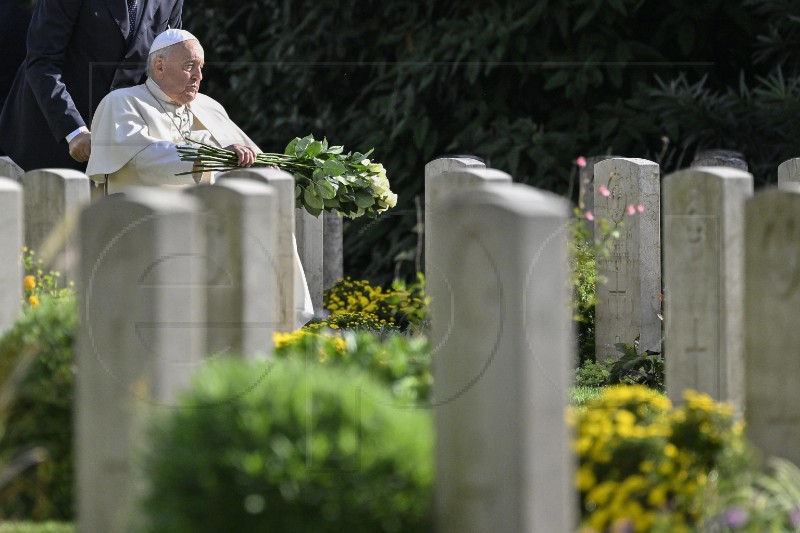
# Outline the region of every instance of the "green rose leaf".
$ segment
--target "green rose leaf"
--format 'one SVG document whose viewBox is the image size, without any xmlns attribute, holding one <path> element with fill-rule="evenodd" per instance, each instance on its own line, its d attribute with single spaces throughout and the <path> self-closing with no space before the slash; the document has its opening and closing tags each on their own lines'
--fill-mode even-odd
<svg viewBox="0 0 800 533">
<path fill-rule="evenodd" d="M 330 159 L 325 162 L 323 169 L 326 175 L 331 176 L 338 176 L 346 172 L 346 166 L 336 159 Z"/>
<path fill-rule="evenodd" d="M 334 198 L 336 195 L 336 188 L 330 183 L 326 181 L 318 181 L 314 183 L 315 189 L 315 193 L 324 200 Z"/>
<path fill-rule="evenodd" d="M 305 151 L 306 155 L 311 158 L 315 157 L 323 151 L 323 147 L 322 143 L 318 141 L 315 141 L 308 145 Z"/>
<path fill-rule="evenodd" d="M 296 153 L 295 148 L 300 139 L 299 137 L 295 137 L 286 147 L 284 153 L 286 155 L 294 156 Z"/>
<path fill-rule="evenodd" d="M 364 153 L 346 151 L 342 145 L 330 146 L 327 137 L 318 142 L 313 135 L 293 138 L 286 146 L 284 153 L 261 153 L 257 159 L 256 166 L 275 166 L 294 175 L 296 205 L 317 214 L 324 208 L 358 216 L 364 215 L 373 217 L 388 208 L 387 192 L 389 185 L 383 167 L 376 162 L 361 163 L 373 153 L 372 149 Z M 234 153 L 225 149 L 204 145 L 197 148 L 182 147 L 179 151 L 182 161 L 204 161 L 218 169 L 236 168 L 237 161 Z"/>
<path fill-rule="evenodd" d="M 355 202 L 358 207 L 363 208 L 367 208 L 373 205 L 375 201 L 372 195 L 368 193 L 363 191 L 358 191 L 355 196 Z"/>
<path fill-rule="evenodd" d="M 304 191 L 303 196 L 304 202 L 306 206 L 316 209 L 322 209 L 324 205 L 323 201 L 318 197 L 314 193 L 312 187 L 307 187 Z"/>
<path fill-rule="evenodd" d="M 314 208 L 307 205 L 306 206 L 306 211 L 308 212 L 312 215 L 316 217 L 318 217 L 322 210 L 322 208 Z"/>
<path fill-rule="evenodd" d="M 296 156 L 299 157 L 303 156 L 306 152 L 308 148 L 314 141 L 312 136 L 307 136 L 298 140 L 294 147 Z"/>
</svg>

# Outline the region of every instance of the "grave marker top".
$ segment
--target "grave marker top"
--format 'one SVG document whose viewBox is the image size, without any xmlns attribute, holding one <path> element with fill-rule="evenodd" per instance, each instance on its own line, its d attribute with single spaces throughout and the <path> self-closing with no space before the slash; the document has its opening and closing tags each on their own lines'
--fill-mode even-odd
<svg viewBox="0 0 800 533">
<path fill-rule="evenodd" d="M 23 270 L 20 260 L 23 244 L 22 187 L 12 179 L 0 177 L 0 248 L 3 252 L 0 256 L 0 334 L 12 326 L 19 316 L 22 293 L 22 286 Z"/>
<path fill-rule="evenodd" d="M 0 177 L 5 177 L 16 181 L 20 181 L 24 174 L 24 170 L 20 167 L 12 160 L 6 156 L 2 156 L 0 159 Z"/>
<path fill-rule="evenodd" d="M 796 445 L 800 438 L 800 360 L 797 356 L 797 348 L 800 344 L 800 319 L 797 310 L 800 305 L 800 195 L 770 187 L 759 192 L 746 203 L 745 312 L 746 405 L 745 410 L 748 435 L 765 453 L 784 457 L 800 465 L 800 448 Z"/>
<path fill-rule="evenodd" d="M 203 203 L 207 238 L 206 255 L 207 277 L 206 291 L 208 306 L 206 351 L 210 355 L 230 354 L 256 358 L 268 355 L 279 318 L 286 323 L 294 318 L 290 308 L 285 307 L 286 291 L 279 290 L 278 252 L 277 247 L 276 199 L 273 187 L 251 179 L 225 179 L 214 185 L 204 185 L 187 189 L 186 193 L 199 199 Z M 282 310 L 289 315 L 280 317 Z"/>
<path fill-rule="evenodd" d="M 660 178 L 658 165 L 652 161 L 636 158 L 610 158 L 595 164 L 595 233 L 603 219 L 622 226 L 622 236 L 615 243 L 610 257 L 597 259 L 598 273 L 610 281 L 606 284 L 598 283 L 597 288 L 598 304 L 596 310 L 597 327 L 596 340 L 596 358 L 601 361 L 621 357 L 614 346 L 618 343 L 633 343 L 638 337 L 641 350 L 660 351 L 661 323 L 658 317 L 660 312 L 661 272 L 660 243 Z"/>
<path fill-rule="evenodd" d="M 90 179 L 83 173 L 69 169 L 38 169 L 24 173 L 22 180 L 24 195 L 25 225 L 25 245 L 40 253 L 50 233 L 60 225 L 71 212 L 78 210 L 90 201 Z M 77 245 L 69 237 L 66 244 L 69 248 Z"/>
<path fill-rule="evenodd" d="M 116 532 L 131 509 L 136 484 L 132 474 L 133 448 L 144 435 L 145 415 L 158 406 L 171 408 L 203 359 L 205 335 L 205 240 L 196 199 L 175 191 L 130 188 L 123 197 L 103 198 L 84 209 L 81 216 L 81 273 L 78 290 L 80 324 L 75 355 L 76 372 L 75 395 L 76 503 L 79 531 Z"/>
<path fill-rule="evenodd" d="M 429 280 L 433 332 L 437 445 L 437 532 L 526 531 L 572 531 L 574 527 L 571 453 L 568 448 L 568 430 L 564 421 L 572 343 L 569 322 L 566 248 L 564 244 L 570 207 L 564 199 L 517 183 L 468 188 L 447 199 L 438 214 L 448 221 L 448 237 L 431 250 L 431 258 L 439 267 Z M 489 170 L 462 170 L 474 179 Z"/>
<path fill-rule="evenodd" d="M 777 171 L 778 177 L 778 188 L 785 190 L 796 190 L 800 185 L 800 158 L 792 158 L 780 164 Z"/>
<path fill-rule="evenodd" d="M 753 193 L 753 177 L 749 173 L 730 167 L 695 167 L 674 173 L 664 179 L 664 234 L 665 336 L 666 381 L 668 394 L 674 402 L 681 403 L 684 390 L 691 389 L 706 393 L 719 401 L 730 402 L 742 413 L 744 399 L 743 318 L 744 296 L 744 203 Z"/>
</svg>

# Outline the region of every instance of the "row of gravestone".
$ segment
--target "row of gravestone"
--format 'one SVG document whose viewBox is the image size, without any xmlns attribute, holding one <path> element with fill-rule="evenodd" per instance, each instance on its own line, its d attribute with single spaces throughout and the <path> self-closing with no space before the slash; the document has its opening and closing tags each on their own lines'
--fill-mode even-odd
<svg viewBox="0 0 800 533">
<path fill-rule="evenodd" d="M 597 258 L 598 273 L 608 281 L 597 286 L 596 329 L 596 358 L 601 361 L 620 356 L 614 353 L 614 344 L 639 339 L 639 349 L 664 353 L 667 393 L 677 403 L 687 388 L 703 392 L 718 400 L 730 403 L 746 418 L 749 436 L 765 453 L 785 457 L 800 465 L 800 448 L 794 445 L 800 437 L 800 394 L 795 392 L 800 384 L 800 325 L 794 312 L 800 302 L 800 173 L 797 159 L 786 161 L 778 168 L 778 186 L 754 194 L 753 177 L 743 170 L 724 167 L 695 167 L 670 174 L 659 186 L 659 169 L 655 163 L 638 159 L 610 158 L 594 165 L 595 230 L 603 219 L 616 224 L 623 222 L 621 235 L 608 258 Z M 660 317 L 662 294 L 664 307 L 663 338 Z"/>
<path fill-rule="evenodd" d="M 6 220 L 0 246 L 3 250 L 20 250 L 23 245 L 37 253 L 39 257 L 51 258 L 54 262 L 45 266 L 65 271 L 66 278 L 75 277 L 70 271 L 74 267 L 77 242 L 75 227 L 78 213 L 90 200 L 90 183 L 84 174 L 75 171 L 47 169 L 24 172 L 7 157 L 0 157 L 0 177 L 9 178 L 2 187 L 10 193 L 4 199 L 3 215 Z M 343 274 L 342 218 L 334 213 L 325 213 L 320 217 L 313 217 L 301 208 L 294 213 L 296 242 L 315 311 L 321 310 L 323 290 L 333 285 Z M 17 258 L 9 252 L 0 261 L 0 273 L 4 274 L 0 280 L 0 332 L 6 330 L 18 317 L 21 288 L 12 281 L 21 276 Z M 25 192 L 16 199 L 16 187 L 13 183 L 19 184 Z"/>
<path fill-rule="evenodd" d="M 570 472 L 573 467 L 563 417 L 574 354 L 569 324 L 565 246 L 569 211 L 563 200 L 512 182 L 509 176 L 469 159 L 439 159 L 426 166 L 426 274 L 431 301 L 437 439 L 436 512 L 440 531 L 569 531 L 574 522 Z M 754 194 L 752 175 L 740 169 L 702 166 L 680 171 L 660 180 L 658 164 L 640 159 L 610 158 L 594 165 L 594 219 L 616 223 L 621 235 L 608 258 L 598 258 L 598 273 L 609 281 L 597 286 L 596 332 L 598 358 L 613 355 L 613 343 L 639 338 L 641 349 L 665 350 L 667 394 L 678 403 L 684 390 L 693 389 L 732 403 L 746 420 L 748 435 L 764 453 L 800 461 L 800 321 L 796 312 L 800 304 L 800 205 L 798 159 L 780 165 L 780 186 Z M 661 325 L 662 226 L 665 322 Z"/>
<path fill-rule="evenodd" d="M 279 171 L 238 172 L 264 174 L 269 185 L 229 175 L 215 186 L 197 186 L 184 192 L 141 190 L 91 203 L 81 209 L 77 225 L 79 266 L 77 277 L 80 321 L 76 350 L 75 451 L 79 531 L 119 531 L 133 518 L 136 483 L 131 470 L 133 447 L 139 444 L 145 419 L 156 410 L 173 407 L 176 396 L 209 351 L 219 355 L 230 352 L 267 355 L 270 333 L 291 311 L 290 269 L 282 268 L 288 247 L 280 244 L 293 225 L 280 213 L 293 207 L 292 177 Z M 489 523 L 503 530 L 567 531 L 574 518 L 570 452 L 564 417 L 572 356 L 565 241 L 569 210 L 564 200 L 522 185 L 505 184 L 493 191 L 468 191 L 474 181 L 511 182 L 509 175 L 485 168 L 474 173 L 455 173 L 455 179 L 464 183 L 464 195 L 447 194 L 429 215 L 429 268 L 437 268 L 430 280 L 436 351 L 437 484 L 437 528 L 442 531 L 484 531 Z M 2 179 L 0 202 L 13 197 L 15 220 L 21 219 L 20 186 Z M 263 376 L 252 376 L 257 387 Z"/>
<path fill-rule="evenodd" d="M 295 216 L 306 217 L 305 211 L 294 210 L 294 177 L 280 170 L 242 170 L 226 173 L 216 186 L 197 186 L 182 192 L 141 189 L 91 202 L 88 178 L 79 172 L 64 170 L 39 170 L 0 180 L 0 245 L 5 252 L 0 260 L 0 327 L 4 330 L 16 320 L 20 311 L 22 270 L 19 253 L 24 243 L 37 249 L 62 248 L 66 251 L 68 275 L 77 282 L 80 323 L 76 353 L 76 442 L 77 502 L 80 531 L 112 531 L 123 521 L 133 485 L 129 474 L 130 448 L 140 434 L 143 414 L 149 406 L 168 406 L 204 357 L 236 352 L 256 357 L 270 354 L 273 332 L 295 329 L 295 245 L 291 236 L 296 232 L 298 248 L 312 291 L 317 284 L 315 310 L 321 305 L 323 218 L 308 217 L 295 224 Z"/>
<path fill-rule="evenodd" d="M 438 159 L 426 166 L 426 272 L 432 305 L 435 386 L 437 531 L 570 531 L 576 523 L 569 433 L 564 421 L 575 351 L 570 321 L 566 242 L 570 220 L 569 205 L 561 198 L 511 181 L 511 176 L 468 159 Z M 197 187 L 185 194 L 147 191 L 97 202 L 82 211 L 80 223 L 80 329 L 77 353 L 76 421 L 79 530 L 112 531 L 126 520 L 133 485 L 129 470 L 130 450 L 147 411 L 169 405 L 210 346 L 215 353 L 241 351 L 254 354 L 270 344 L 264 334 L 277 321 L 290 291 L 275 299 L 275 287 L 291 287 L 280 279 L 280 209 L 293 203 L 278 174 L 267 185 L 229 177 L 215 187 Z M 747 369 L 746 413 L 751 435 L 767 452 L 790 457 L 800 420 L 793 402 L 798 376 L 793 336 L 800 335 L 789 306 L 796 306 L 798 281 L 799 195 L 771 190 L 745 201 L 749 174 L 732 170 L 700 168 L 665 178 L 665 278 L 667 282 L 667 358 L 672 336 L 704 354 L 721 353 L 720 345 L 696 344 L 695 339 L 732 343 L 737 290 L 744 290 L 745 330 Z M 609 194 L 596 198 L 598 216 L 609 215 L 624 190 L 624 206 L 642 204 L 658 235 L 660 200 L 642 198 L 641 181 L 659 182 L 657 165 L 643 160 L 613 159 L 594 169 Z M 626 249 L 614 252 L 628 272 L 639 271 L 628 239 L 642 237 L 645 216 L 626 218 Z M 711 286 L 710 297 L 686 313 L 679 306 L 682 292 L 697 297 Z M 699 274 L 709 264 L 711 280 L 683 290 L 675 287 Z M 711 304 L 725 324 L 708 326 L 697 318 Z M 685 318 L 693 336 L 670 331 L 672 314 Z M 728 259 L 738 245 L 747 261 L 738 273 Z M 675 241 L 688 258 L 674 255 L 669 243 Z M 703 375 L 697 358 L 687 375 Z M 702 364 L 731 365 L 719 356 Z M 717 253 L 716 260 L 698 256 L 702 251 Z M 732 373 L 729 365 L 711 372 Z M 740 232 L 731 221 L 745 221 Z M 627 189 L 630 176 L 639 188 Z"/>
</svg>

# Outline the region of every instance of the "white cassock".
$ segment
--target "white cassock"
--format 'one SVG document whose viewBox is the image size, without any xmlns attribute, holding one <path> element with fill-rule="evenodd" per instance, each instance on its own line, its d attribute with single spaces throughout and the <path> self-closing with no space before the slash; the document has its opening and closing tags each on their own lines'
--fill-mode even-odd
<svg viewBox="0 0 800 533">
<path fill-rule="evenodd" d="M 108 193 L 119 192 L 130 186 L 155 186 L 179 188 L 196 184 L 193 175 L 176 176 L 175 174 L 192 170 L 192 161 L 181 161 L 175 145 L 188 144 L 186 138 L 221 147 L 237 144 L 249 146 L 260 152 L 255 143 L 230 119 L 222 106 L 212 98 L 199 93 L 189 105 L 177 105 L 149 78 L 144 84 L 112 91 L 100 103 L 93 117 L 91 128 L 92 149 L 86 173 L 92 180 L 99 183 L 107 182 Z M 295 280 L 296 322 L 298 328 L 313 317 L 313 308 L 305 276 L 295 245 Z M 213 182 L 213 176 L 209 173 L 202 176 L 202 182 Z"/>
</svg>

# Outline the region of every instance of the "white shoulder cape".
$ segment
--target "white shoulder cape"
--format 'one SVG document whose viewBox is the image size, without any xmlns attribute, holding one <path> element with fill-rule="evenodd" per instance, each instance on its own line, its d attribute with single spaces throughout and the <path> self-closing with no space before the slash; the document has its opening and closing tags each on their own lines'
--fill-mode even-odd
<svg viewBox="0 0 800 533">
<path fill-rule="evenodd" d="M 92 149 L 86 173 L 95 182 L 105 182 L 105 174 L 111 174 L 119 170 L 142 150 L 154 142 L 172 140 L 172 122 L 155 97 L 144 84 L 112 91 L 100 103 L 94 115 L 91 126 L 92 138 Z M 198 94 L 189 106 L 192 113 L 205 127 L 221 147 L 238 144 L 259 148 L 236 124 L 231 121 L 223 107 L 215 100 L 203 94 Z"/>
</svg>

